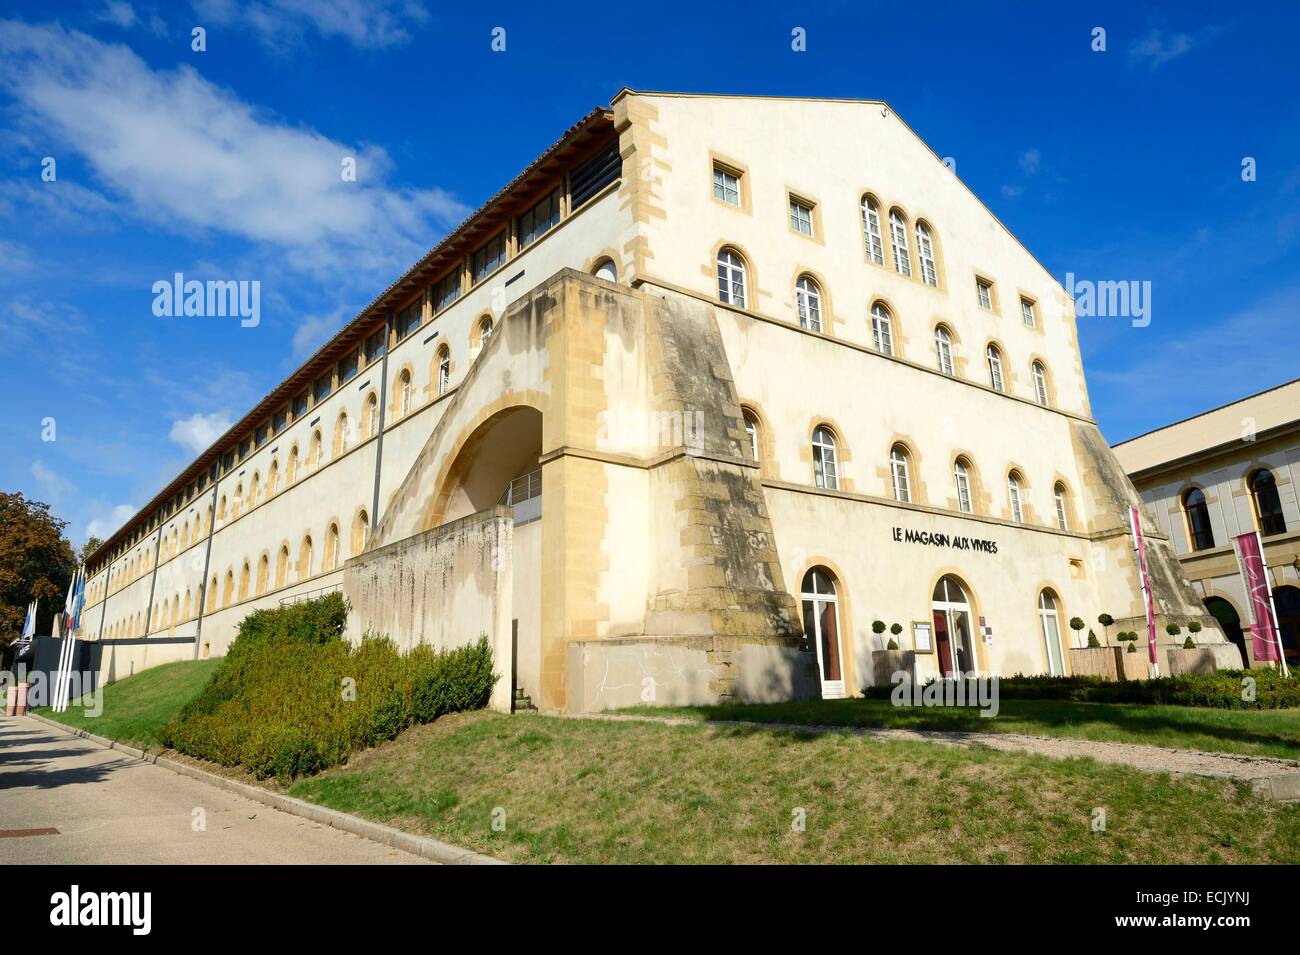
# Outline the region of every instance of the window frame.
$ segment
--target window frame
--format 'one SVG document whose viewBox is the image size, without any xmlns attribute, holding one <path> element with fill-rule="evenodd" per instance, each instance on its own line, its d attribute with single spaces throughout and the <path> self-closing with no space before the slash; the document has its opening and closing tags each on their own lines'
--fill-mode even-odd
<svg viewBox="0 0 1300 955">
<path fill-rule="evenodd" d="M 814 485 L 818 488 L 828 490 L 840 490 L 840 477 L 838 463 L 838 443 L 833 430 L 826 425 L 820 423 L 812 431 L 811 439 Z"/>
</svg>

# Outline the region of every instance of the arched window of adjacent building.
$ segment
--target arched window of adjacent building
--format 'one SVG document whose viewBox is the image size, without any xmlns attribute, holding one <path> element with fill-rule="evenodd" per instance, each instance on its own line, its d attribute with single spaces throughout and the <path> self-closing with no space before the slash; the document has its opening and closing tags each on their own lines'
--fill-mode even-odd
<svg viewBox="0 0 1300 955">
<path fill-rule="evenodd" d="M 1039 605 L 1040 628 L 1044 640 L 1045 652 L 1048 662 L 1049 674 L 1053 676 L 1061 676 L 1065 675 L 1057 602 L 1053 593 L 1046 589 L 1040 592 Z"/>
<path fill-rule="evenodd" d="M 191 605 L 192 599 L 191 591 L 188 588 L 185 593 L 182 608 L 181 620 L 189 620 L 193 614 Z"/>
<path fill-rule="evenodd" d="M 838 476 L 836 442 L 833 433 L 826 426 L 818 426 L 812 433 L 812 447 L 815 485 L 820 488 L 831 489 L 838 489 Z"/>
<path fill-rule="evenodd" d="M 298 566 L 298 579 L 301 580 L 308 578 L 311 573 L 312 551 L 312 541 L 310 535 L 306 535 L 302 540 L 299 551 Z"/>
<path fill-rule="evenodd" d="M 245 561 L 242 566 L 239 578 L 238 595 L 238 599 L 241 601 L 245 600 L 249 594 L 251 571 L 249 563 Z"/>
<path fill-rule="evenodd" d="M 760 448 L 760 426 L 756 415 L 749 408 L 742 408 L 742 412 L 747 439 L 749 456 L 755 461 L 761 461 Z"/>
<path fill-rule="evenodd" d="M 890 466 L 892 490 L 894 499 L 900 502 L 911 503 L 910 476 L 910 458 L 906 449 L 901 445 L 895 444 L 890 452 Z"/>
<path fill-rule="evenodd" d="M 1267 535 L 1286 533 L 1287 527 L 1275 478 L 1271 471 L 1262 467 L 1249 477 L 1249 485 L 1259 524 L 1260 534 Z"/>
<path fill-rule="evenodd" d="M 950 376 L 954 374 L 953 348 L 951 332 L 944 326 L 940 325 L 935 328 L 934 336 L 938 369 L 944 374 Z"/>
<path fill-rule="evenodd" d="M 234 577 L 233 570 L 228 568 L 225 579 L 222 595 L 221 606 L 229 606 L 233 600 L 234 596 Z"/>
<path fill-rule="evenodd" d="M 218 578 L 214 576 L 210 579 L 208 590 L 205 596 L 206 612 L 211 613 L 217 609 L 218 591 Z"/>
<path fill-rule="evenodd" d="M 889 214 L 889 220 L 895 270 L 900 274 L 911 277 L 912 271 L 908 241 L 908 231 L 906 222 L 901 212 L 894 208 Z"/>
<path fill-rule="evenodd" d="M 957 457 L 954 466 L 954 475 L 955 487 L 958 509 L 965 513 L 973 513 L 973 502 L 971 488 L 971 467 L 968 461 L 963 457 Z"/>
<path fill-rule="evenodd" d="M 844 695 L 838 616 L 838 596 L 836 582 L 832 573 L 826 567 L 814 567 L 805 574 L 801 587 L 801 593 L 805 638 L 815 650 L 822 682 L 822 698 L 831 698 Z"/>
<path fill-rule="evenodd" d="M 356 556 L 363 552 L 368 542 L 369 526 L 367 513 L 364 509 L 359 511 L 354 520 L 352 531 L 351 550 L 351 556 Z"/>
<path fill-rule="evenodd" d="M 307 460 L 307 470 L 310 472 L 316 470 L 320 465 L 320 460 L 322 444 L 322 436 L 320 430 L 318 429 L 313 432 L 310 442 Z"/>
<path fill-rule="evenodd" d="M 800 326 L 811 331 L 820 332 L 822 328 L 820 301 L 821 297 L 820 288 L 814 279 L 807 275 L 801 275 L 796 284 L 795 295 L 799 322 Z"/>
<path fill-rule="evenodd" d="M 399 419 L 405 416 L 411 410 L 412 392 L 412 383 L 410 371 L 404 368 L 398 378 L 396 392 L 396 413 L 395 417 Z"/>
<path fill-rule="evenodd" d="M 245 493 L 243 483 L 239 482 L 236 487 L 234 495 L 231 504 L 231 519 L 233 520 L 238 517 L 244 506 Z"/>
<path fill-rule="evenodd" d="M 256 578 L 256 594 L 259 595 L 263 594 L 267 591 L 269 583 L 269 557 L 264 553 L 260 558 L 258 564 Z"/>
<path fill-rule="evenodd" d="M 1039 361 L 1033 361 L 1031 369 L 1034 385 L 1036 402 L 1045 407 L 1049 405 L 1049 396 L 1045 366 Z"/>
<path fill-rule="evenodd" d="M 1008 495 L 1011 518 L 1017 523 L 1023 523 L 1022 496 L 1022 481 L 1019 473 L 1013 470 L 1008 474 Z"/>
<path fill-rule="evenodd" d="M 719 252 L 717 260 L 718 294 L 721 302 L 745 309 L 747 303 L 746 268 L 743 258 L 737 252 L 729 248 L 724 248 Z"/>
<path fill-rule="evenodd" d="M 884 261 L 883 250 L 883 241 L 879 208 L 874 199 L 869 196 L 863 196 L 861 204 L 861 210 L 865 249 L 867 257 L 877 265 L 883 265 Z"/>
<path fill-rule="evenodd" d="M 278 460 L 273 460 L 269 468 L 266 485 L 266 495 L 268 499 L 272 497 L 277 493 L 279 482 L 279 467 Z"/>
<path fill-rule="evenodd" d="M 494 325 L 491 316 L 484 316 L 479 321 L 476 327 L 476 342 L 472 342 L 474 349 L 472 357 L 476 357 L 487 345 L 493 331 Z"/>
<path fill-rule="evenodd" d="M 347 414 L 344 410 L 339 415 L 336 422 L 333 445 L 333 458 L 336 459 L 346 452 L 350 444 L 350 422 Z"/>
<path fill-rule="evenodd" d="M 288 567 L 290 558 L 289 549 L 287 545 L 282 545 L 278 553 L 276 568 L 275 586 L 278 588 L 285 586 L 287 582 Z"/>
<path fill-rule="evenodd" d="M 299 450 L 296 444 L 290 450 L 286 466 L 285 483 L 286 488 L 293 485 L 296 481 L 299 464 Z"/>
<path fill-rule="evenodd" d="M 322 567 L 322 571 L 334 570 L 338 559 L 339 539 L 339 532 L 338 525 L 331 523 L 327 530 L 325 548 Z"/>
<path fill-rule="evenodd" d="M 877 302 L 871 307 L 871 323 L 873 346 L 878 353 L 893 356 L 892 327 L 892 318 L 889 310 L 883 303 Z"/>
<path fill-rule="evenodd" d="M 438 351 L 438 395 L 446 394 L 450 386 L 451 360 L 449 347 L 444 344 Z"/>
<path fill-rule="evenodd" d="M 1202 489 L 1193 487 L 1184 494 L 1183 503 L 1187 519 L 1193 550 L 1213 549 L 1215 542 L 1207 502 Z"/>
<path fill-rule="evenodd" d="M 188 549 L 189 545 L 190 527 L 188 522 L 182 524 L 180 543 L 180 547 L 182 551 Z"/>
<path fill-rule="evenodd" d="M 173 526 L 171 534 L 170 545 L 170 556 L 175 557 L 179 552 L 179 531 Z"/>
<path fill-rule="evenodd" d="M 378 423 L 378 396 L 372 393 L 366 399 L 363 415 L 363 438 L 367 440 L 376 434 Z M 409 372 L 403 372 L 407 377 L 409 387 Z"/>
<path fill-rule="evenodd" d="M 916 234 L 918 250 L 918 257 L 923 283 L 937 288 L 937 267 L 931 230 L 927 223 L 919 221 L 916 226 Z"/>
<path fill-rule="evenodd" d="M 1054 502 L 1058 527 L 1061 531 L 1069 531 L 1068 509 L 1067 492 L 1065 486 L 1058 482 L 1054 487 Z"/>
<path fill-rule="evenodd" d="M 596 266 L 594 270 L 594 275 L 598 278 L 611 282 L 617 282 L 617 267 L 611 258 L 603 258 Z"/>
<path fill-rule="evenodd" d="M 255 471 L 251 481 L 247 507 L 251 510 L 255 506 L 260 495 L 260 474 Z"/>
<path fill-rule="evenodd" d="M 986 352 L 991 387 L 996 391 L 1005 392 L 1001 352 L 996 345 L 990 344 Z"/>
</svg>

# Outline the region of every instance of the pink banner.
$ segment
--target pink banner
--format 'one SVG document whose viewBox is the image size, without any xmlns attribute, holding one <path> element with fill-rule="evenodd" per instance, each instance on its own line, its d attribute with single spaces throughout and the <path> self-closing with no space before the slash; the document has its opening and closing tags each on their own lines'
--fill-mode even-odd
<svg viewBox="0 0 1300 955">
<path fill-rule="evenodd" d="M 1153 666 L 1157 664 L 1157 648 L 1154 604 L 1149 581 L 1144 539 L 1142 533 L 1138 508 L 1130 506 L 1130 520 L 1140 577 L 1140 581 L 1147 621 L 1149 661 Z"/>
<path fill-rule="evenodd" d="M 1234 540 L 1248 598 L 1247 602 L 1251 618 L 1250 628 L 1253 654 L 1257 661 L 1278 661 L 1278 636 L 1267 575 L 1258 534 L 1251 532 L 1237 536 Z"/>
</svg>

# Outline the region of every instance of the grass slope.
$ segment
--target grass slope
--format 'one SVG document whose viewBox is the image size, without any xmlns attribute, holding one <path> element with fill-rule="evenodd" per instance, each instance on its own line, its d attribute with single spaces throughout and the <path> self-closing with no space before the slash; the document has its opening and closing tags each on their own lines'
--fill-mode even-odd
<svg viewBox="0 0 1300 955">
<path fill-rule="evenodd" d="M 1225 781 L 1154 774 L 1082 760 L 1059 761 L 1031 755 L 760 728 L 587 720 L 479 713 L 454 715 L 408 731 L 392 743 L 360 755 L 349 764 L 292 786 L 297 796 L 514 861 L 588 863 L 941 863 L 1300 863 L 1300 806 L 1270 804 Z M 1091 831 L 1096 808 L 1106 809 L 1106 831 Z M 807 819 L 803 833 L 791 827 L 800 808 Z M 504 830 L 492 828 L 504 813 Z"/>
<path fill-rule="evenodd" d="M 103 712 L 98 716 L 86 715 L 83 700 L 73 701 L 65 712 L 55 714 L 47 707 L 36 710 L 40 715 L 104 737 L 146 748 L 160 745 L 158 734 L 161 727 L 177 713 L 183 705 L 196 696 L 208 682 L 220 662 L 220 657 L 204 660 L 174 662 L 147 669 L 103 688 Z"/>
<path fill-rule="evenodd" d="M 1000 732 L 1156 745 L 1176 748 L 1300 759 L 1300 710 L 1228 710 L 1162 705 L 1081 703 L 1068 701 L 1002 700 L 998 716 L 982 719 L 975 708 L 895 707 L 887 700 L 852 699 L 848 700 L 690 707 L 638 707 L 627 711 L 703 721 L 737 720 L 767 723 L 876 727 L 973 732 Z"/>
</svg>

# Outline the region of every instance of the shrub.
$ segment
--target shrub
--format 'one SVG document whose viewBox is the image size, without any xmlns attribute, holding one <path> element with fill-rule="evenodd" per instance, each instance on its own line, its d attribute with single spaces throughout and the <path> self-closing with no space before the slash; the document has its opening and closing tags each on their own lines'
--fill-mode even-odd
<svg viewBox="0 0 1300 955">
<path fill-rule="evenodd" d="M 1095 676 L 1054 677 L 1018 675 L 999 679 L 999 693 L 1003 699 L 1073 700 L 1079 702 L 1161 704 L 1230 709 L 1274 709 L 1300 706 L 1300 680 L 1283 677 L 1278 670 L 1263 669 L 1250 671 L 1226 670 L 1208 674 L 1188 674 L 1144 680 L 1112 681 Z M 1247 677 L 1255 680 L 1256 698 L 1252 701 L 1243 700 L 1242 680 Z"/>
<path fill-rule="evenodd" d="M 888 642 L 886 648 L 889 650 L 898 650 L 899 646 L 896 640 L 891 637 Z"/>
<path fill-rule="evenodd" d="M 1181 633 L 1181 629 L 1180 626 L 1174 623 L 1168 623 L 1165 629 L 1167 634 L 1172 637 L 1175 637 Z"/>
<path fill-rule="evenodd" d="M 1201 632 L 1203 628 L 1201 622 L 1193 620 L 1188 623 L 1188 629 L 1190 633 L 1195 634 Z"/>
<path fill-rule="evenodd" d="M 1088 648 L 1097 648 L 1101 647 L 1101 644 L 1094 632 L 1090 630 L 1087 639 L 1087 644 Z"/>
<path fill-rule="evenodd" d="M 896 637 L 902 633 L 903 627 L 898 623 L 893 623 L 890 627 L 890 633 Z"/>
<path fill-rule="evenodd" d="M 238 635 L 207 687 L 160 731 L 163 745 L 228 766 L 242 765 L 259 778 L 274 776 L 285 780 L 314 773 L 346 761 L 352 752 L 389 740 L 413 723 L 428 722 L 448 712 L 484 707 L 496 679 L 486 636 L 471 645 L 439 652 L 422 645 L 403 655 L 388 638 L 367 635 L 357 647 L 341 639 L 348 607 L 340 594 L 332 594 L 320 599 L 251 614 L 241 622 Z"/>
<path fill-rule="evenodd" d="M 1183 644 L 1183 649 L 1195 649 L 1196 645 L 1191 635 L 1186 637 L 1186 638 Z"/>
<path fill-rule="evenodd" d="M 876 634 L 880 634 L 884 632 L 886 628 L 886 626 L 884 622 L 880 620 L 875 620 L 872 624 L 872 631 Z"/>
</svg>

